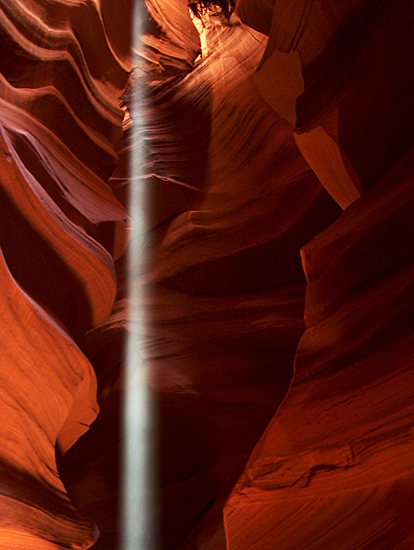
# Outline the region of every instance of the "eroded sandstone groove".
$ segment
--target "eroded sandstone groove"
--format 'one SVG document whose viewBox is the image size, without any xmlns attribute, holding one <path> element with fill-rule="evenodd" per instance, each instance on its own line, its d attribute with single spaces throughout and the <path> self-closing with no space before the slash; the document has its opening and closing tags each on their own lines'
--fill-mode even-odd
<svg viewBox="0 0 414 550">
<path fill-rule="evenodd" d="M 138 43 L 131 36 L 133 3 L 125 0 L 0 0 L 0 350 L 0 547 L 8 550 L 52 548 L 119 548 L 124 350 L 127 334 L 136 340 L 146 365 L 155 428 L 153 436 L 155 509 L 144 511 L 157 517 L 159 547 L 164 550 L 300 550 L 411 549 L 414 545 L 411 511 L 413 500 L 413 232 L 414 114 L 413 109 L 414 7 L 376 0 L 239 1 L 234 15 L 211 6 L 190 9 L 184 0 L 148 0 L 143 7 L 143 32 Z M 142 272 L 135 282 L 126 281 L 130 186 L 140 186 L 146 197 L 146 225 L 142 240 Z M 131 171 L 129 160 L 134 147 L 144 152 L 139 172 Z M 140 304 L 130 303 L 128 284 L 141 285 Z"/>
</svg>

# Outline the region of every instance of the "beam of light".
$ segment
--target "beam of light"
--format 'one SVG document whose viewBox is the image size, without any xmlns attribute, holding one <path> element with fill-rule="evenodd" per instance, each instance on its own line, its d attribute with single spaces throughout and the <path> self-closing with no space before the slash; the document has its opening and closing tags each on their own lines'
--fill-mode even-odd
<svg viewBox="0 0 414 550">
<path fill-rule="evenodd" d="M 129 192 L 129 204 L 132 226 L 127 261 L 128 311 L 129 326 L 125 352 L 123 420 L 123 450 L 121 516 L 121 550 L 155 550 L 156 546 L 153 495 L 154 491 L 151 449 L 151 434 L 152 430 L 151 411 L 147 386 L 147 374 L 141 346 L 142 339 L 145 329 L 145 317 L 142 310 L 143 296 L 139 280 L 144 268 L 145 257 L 144 250 L 144 240 L 146 213 L 146 202 L 140 178 L 143 161 L 140 132 L 142 115 L 140 111 L 139 101 L 134 99 L 131 114 L 134 123 L 132 152 L 130 158 L 131 188 Z M 140 49 L 142 18 L 139 1 L 135 1 L 132 29 L 133 46 L 136 51 Z M 135 89 L 134 96 L 138 95 Z"/>
</svg>

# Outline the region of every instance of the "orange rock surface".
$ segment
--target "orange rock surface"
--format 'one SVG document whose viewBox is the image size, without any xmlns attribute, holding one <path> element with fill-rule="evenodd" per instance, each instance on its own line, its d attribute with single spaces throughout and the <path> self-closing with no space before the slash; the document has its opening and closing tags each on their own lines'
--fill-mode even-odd
<svg viewBox="0 0 414 550">
<path fill-rule="evenodd" d="M 412 3 L 340 0 L 240 0 L 231 16 L 198 5 L 199 19 L 184 0 L 147 0 L 142 4 L 142 36 L 133 38 L 135 3 L 129 0 L 0 0 L 0 350 L 0 549 L 122 548 L 120 515 L 123 436 L 125 341 L 135 339 L 145 362 L 153 422 L 154 494 L 158 547 L 163 550 L 412 550 L 414 543 L 411 510 L 414 504 L 413 313 L 414 42 Z M 129 218 L 132 188 L 142 190 L 146 201 L 139 278 L 128 282 L 128 237 L 143 221 Z M 135 151 L 143 152 L 141 166 L 132 170 L 130 160 Z M 130 296 L 132 284 L 143 288 L 138 304 Z"/>
<path fill-rule="evenodd" d="M 110 3 L 8 1 L 1 1 L 0 21 L 1 33 L 0 121 L 1 264 L 0 273 L 1 340 L 0 471 L 0 547 L 5 549 L 88 548 L 98 539 L 99 530 L 93 518 L 82 515 L 71 500 L 57 470 L 55 454 L 64 455 L 95 419 L 98 413 L 96 373 L 81 348 L 87 330 L 105 321 L 111 312 L 116 292 L 114 242 L 124 240 L 126 212 L 106 182 L 117 164 L 115 145 L 122 135 L 123 111 L 118 103 L 131 70 L 129 37 L 125 44 L 111 23 L 107 29 L 105 22 L 113 8 Z"/>
</svg>

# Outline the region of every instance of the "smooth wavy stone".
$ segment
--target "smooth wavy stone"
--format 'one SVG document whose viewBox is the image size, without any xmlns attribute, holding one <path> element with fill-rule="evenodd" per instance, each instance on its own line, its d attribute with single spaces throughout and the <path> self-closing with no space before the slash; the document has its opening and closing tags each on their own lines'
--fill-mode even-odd
<svg viewBox="0 0 414 550">
<path fill-rule="evenodd" d="M 113 311 L 107 320 L 101 325 L 88 332 L 82 342 L 82 350 L 91 362 L 97 377 L 98 387 L 97 398 L 100 410 L 98 417 L 87 432 L 73 446 L 65 455 L 58 457 L 58 467 L 61 478 L 79 508 L 85 516 L 93 518 L 99 527 L 100 535 L 93 548 L 100 549 L 118 548 L 121 544 L 122 534 L 120 522 L 120 505 L 123 469 L 123 450 L 125 444 L 122 415 L 124 403 L 124 352 L 128 338 L 127 300 L 120 300 L 114 303 Z"/>
<path fill-rule="evenodd" d="M 167 291 L 161 287 L 146 286 L 144 297 L 146 329 L 136 334 L 147 364 L 150 396 L 157 427 L 153 435 L 153 443 L 158 450 L 157 485 L 153 492 L 160 496 L 157 509 L 163 547 L 174 548 L 181 543 L 184 549 L 194 539 L 202 539 L 220 524 L 223 505 L 253 447 L 286 392 L 292 374 L 291 367 L 297 343 L 303 331 L 304 284 L 285 286 L 271 291 L 218 297 L 187 297 Z M 59 464 L 63 479 L 84 513 L 93 517 L 102 530 L 102 539 L 96 548 L 114 546 L 117 540 L 116 513 L 119 483 L 115 470 L 108 470 L 108 465 L 119 462 L 121 386 L 120 369 L 127 331 L 127 301 L 117 303 L 111 316 L 106 323 L 90 332 L 83 348 L 95 367 L 99 383 L 100 416 L 91 429 L 67 454 Z M 142 326 L 140 319 L 133 319 L 128 327 Z"/>
<path fill-rule="evenodd" d="M 0 165 L 3 219 L 1 243 L 11 271 L 22 287 L 37 301 L 58 317 L 71 332 L 78 336 L 93 324 L 99 324 L 109 315 L 115 295 L 115 286 L 113 260 L 107 251 L 65 216 L 21 161 L 10 140 L 3 130 L 1 144 L 3 153 L 0 158 Z"/>
<path fill-rule="evenodd" d="M 143 22 L 141 42 L 136 53 L 137 60 L 136 69 L 139 74 L 150 74 L 157 78 L 169 77 L 191 70 L 200 50 L 200 37 L 190 17 L 187 0 L 174 0 L 166 2 L 158 0 L 149 0 L 145 4 L 141 15 Z"/>
<path fill-rule="evenodd" d="M 55 454 L 55 444 L 63 454 L 86 430 L 96 417 L 98 410 L 96 399 L 96 377 L 89 363 L 66 332 L 49 317 L 47 313 L 28 297 L 13 279 L 1 255 L 0 273 L 1 283 L 1 312 L 2 324 L 0 335 L 2 352 L 1 387 L 2 399 L 0 433 L 1 442 L 0 461 L 1 490 L 0 495 L 1 518 L 0 523 L 0 546 L 7 549 L 89 548 L 97 538 L 97 531 L 91 521 L 83 518 L 71 502 L 57 472 Z"/>
<path fill-rule="evenodd" d="M 1 71 L 3 76 L 1 96 L 7 101 L 31 111 L 34 116 L 63 140 L 86 165 L 106 179 L 115 166 L 116 159 L 113 152 L 114 143 L 121 138 L 122 113 L 118 103 L 118 98 L 126 84 L 131 66 L 116 57 L 106 35 L 96 5 L 82 3 L 54 3 L 55 10 L 46 8 L 40 3 L 26 2 L 18 3 L 2 2 L 3 11 L 0 21 L 3 30 L 1 48 L 3 52 Z M 91 31 L 94 36 L 94 48 L 89 45 Z M 100 47 L 100 55 L 96 56 L 94 52 L 96 47 Z M 89 150 L 85 156 L 85 144 Z"/>
<path fill-rule="evenodd" d="M 146 305 L 146 328 L 142 346 L 148 370 L 149 384 L 153 391 L 154 414 L 157 421 L 156 443 L 159 457 L 158 473 L 160 508 L 160 525 L 163 548 L 185 547 L 195 538 L 216 529 L 221 519 L 222 508 L 256 441 L 284 396 L 291 378 L 292 359 L 303 328 L 303 285 L 299 284 L 264 291 L 223 296 L 204 296 L 188 297 L 167 291 L 161 287 L 148 288 L 144 298 Z"/>
<path fill-rule="evenodd" d="M 1 245 L 3 253 L 0 271 L 3 313 L 0 334 L 3 352 L 2 383 L 0 466 L 1 490 L 0 546 L 5 549 L 88 548 L 96 541 L 99 531 L 92 521 L 81 514 L 70 499 L 58 473 L 55 454 L 64 455 L 88 429 L 98 414 L 96 376 L 88 360 L 74 342 L 81 343 L 87 330 L 106 321 L 112 309 L 116 291 L 114 256 L 120 257 L 125 250 L 127 214 L 106 182 L 117 162 L 116 144 L 121 137 L 124 112 L 119 101 L 132 69 L 129 32 L 120 33 L 115 29 L 121 20 L 130 16 L 131 5 L 128 1 L 117 6 L 108 1 L 0 1 L 1 53 L 0 109 L 1 113 L 0 182 L 2 213 Z"/>
<path fill-rule="evenodd" d="M 296 107 L 297 117 L 296 130 L 301 136 L 320 126 L 339 147 L 350 163 L 363 189 L 367 189 L 379 181 L 402 160 L 412 147 L 414 142 L 412 105 L 413 97 L 412 78 L 410 68 L 414 62 L 413 51 L 413 6 L 407 2 L 402 9 L 396 10 L 392 3 L 382 3 L 375 0 L 364 2 L 357 0 L 347 2 L 303 1 L 294 4 L 287 1 L 275 2 L 273 9 L 273 16 L 267 49 L 262 61 L 262 65 L 277 52 L 297 52 L 300 58 L 305 86 L 298 98 Z M 260 24 L 262 14 L 251 9 L 249 0 L 242 0 L 240 14 L 244 22 L 253 26 Z M 271 7 L 265 3 L 262 13 L 268 13 Z"/>
<path fill-rule="evenodd" d="M 412 323 L 414 307 L 412 247 L 413 228 L 412 224 L 414 157 L 413 151 L 385 180 L 371 189 L 345 211 L 338 220 L 307 245 L 302 252 L 308 281 L 305 316 L 308 327 L 300 341 L 296 355 L 294 376 L 287 396 L 252 455 L 225 508 L 225 520 L 228 549 L 277 547 L 285 550 L 332 548 L 411 548 L 414 537 L 409 511 L 413 501 L 414 411 L 411 392 L 414 378 Z"/>
<path fill-rule="evenodd" d="M 260 95 L 251 78 L 265 46 L 235 21 L 230 27 L 208 29 L 206 41 L 210 40 L 212 50 L 188 76 L 176 82 L 172 80 L 154 89 L 153 109 L 163 101 L 170 112 L 162 118 L 161 108 L 149 121 L 148 148 L 152 174 L 161 178 L 169 168 L 177 181 L 188 184 L 183 173 L 202 169 L 197 185 L 204 193 L 195 204 L 173 220 L 161 245 L 154 271 L 154 279 L 172 289 L 187 293 L 218 292 L 267 287 L 302 278 L 302 270 L 299 260 L 299 248 L 338 216 L 338 210 L 307 165 L 295 143 L 292 126 L 271 109 Z M 202 101 L 210 107 L 209 146 L 184 165 L 185 140 L 181 139 L 180 124 L 185 103 L 198 105 L 197 101 Z M 187 122 L 185 137 L 196 133 L 200 127 Z M 201 119 L 201 128 L 207 127 L 208 121 L 205 117 Z"/>
</svg>

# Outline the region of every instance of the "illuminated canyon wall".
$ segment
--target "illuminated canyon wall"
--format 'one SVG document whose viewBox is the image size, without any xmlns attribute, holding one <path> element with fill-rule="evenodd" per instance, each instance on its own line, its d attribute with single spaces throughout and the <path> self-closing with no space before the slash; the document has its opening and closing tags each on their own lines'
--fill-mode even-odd
<svg viewBox="0 0 414 550">
<path fill-rule="evenodd" d="M 158 540 L 152 547 L 168 550 L 374 550 L 413 549 L 412 508 L 414 504 L 413 315 L 414 5 L 370 0 L 274 2 L 240 0 L 230 19 L 208 11 L 194 19 L 183 0 L 146 0 L 141 43 L 132 43 L 132 4 L 119 0 L 0 0 L 1 83 L 0 108 L 1 259 L 0 546 L 6 550 L 56 548 L 120 549 L 120 524 L 124 350 L 128 332 L 133 335 L 145 360 L 153 419 L 154 495 Z M 128 218 L 130 187 L 142 188 L 145 198 L 145 231 L 142 235 L 142 272 L 137 283 L 144 289 L 139 303 L 130 303 L 126 273 L 127 245 L 135 221 Z M 133 148 L 142 149 L 144 161 L 135 173 L 128 163 Z M 128 320 L 131 313 L 145 317 L 145 330 L 139 333 Z M 134 118 L 138 104 L 143 119 Z"/>
<path fill-rule="evenodd" d="M 89 427 L 98 414 L 97 374 L 83 350 L 86 332 L 104 323 L 110 315 L 117 291 L 115 259 L 124 253 L 127 215 L 123 206 L 114 196 L 108 181 L 117 163 L 115 148 L 121 137 L 124 112 L 118 103 L 131 71 L 129 35 L 119 33 L 119 20 L 127 18 L 126 7 L 115 10 L 110 3 L 26 1 L 1 3 L 0 19 L 1 63 L 1 149 L 0 153 L 1 209 L 1 322 L 0 521 L 0 548 L 13 550 L 39 548 L 87 548 L 97 539 L 98 530 L 90 516 L 80 513 L 70 499 L 58 473 L 55 455 L 63 456 Z"/>
</svg>

